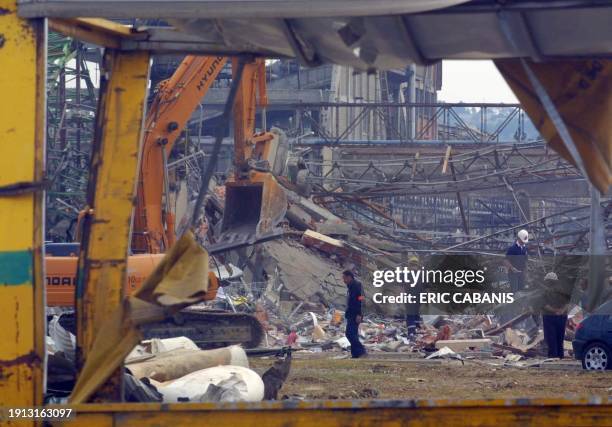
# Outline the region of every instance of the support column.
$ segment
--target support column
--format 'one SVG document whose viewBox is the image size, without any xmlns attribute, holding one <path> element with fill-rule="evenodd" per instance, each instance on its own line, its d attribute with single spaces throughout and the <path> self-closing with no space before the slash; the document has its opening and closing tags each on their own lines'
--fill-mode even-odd
<svg viewBox="0 0 612 427">
<path fill-rule="evenodd" d="M 0 104 L 0 338 L 0 407 L 29 407 L 42 404 L 44 381 L 43 371 L 45 354 L 44 339 L 45 334 L 44 289 L 42 257 L 44 192 L 42 183 L 44 163 L 46 97 L 45 93 L 46 29 L 44 20 L 23 20 L 16 15 L 16 0 L 0 0 L 0 91 L 3 100 Z"/>
<path fill-rule="evenodd" d="M 322 169 L 321 176 L 325 177 L 327 175 L 331 173 L 333 167 L 334 159 L 334 149 L 328 146 L 321 147 L 321 152 L 323 164 Z M 336 182 L 332 182 L 332 184 L 322 184 L 327 189 L 334 188 L 337 184 Z"/>
<path fill-rule="evenodd" d="M 82 248 L 79 259 L 77 291 L 76 296 L 77 318 L 77 367 L 81 368 L 96 338 L 105 332 L 100 330 L 100 324 L 123 302 L 132 216 L 139 165 L 139 155 L 142 138 L 143 121 L 145 112 L 150 57 L 148 52 L 122 52 L 108 48 L 103 59 L 103 70 L 90 168 L 87 195 L 89 210 L 84 221 Z M 98 393 L 96 399 L 116 401 L 122 399 L 121 374 L 119 370 Z"/>
<path fill-rule="evenodd" d="M 588 271 L 588 280 L 587 301 L 586 308 L 589 312 L 595 309 L 604 302 L 604 297 L 607 285 L 606 270 L 606 253 L 607 247 L 605 234 L 604 211 L 601 205 L 601 195 L 595 186 L 591 186 L 591 206 L 590 229 L 590 241 Z"/>
</svg>

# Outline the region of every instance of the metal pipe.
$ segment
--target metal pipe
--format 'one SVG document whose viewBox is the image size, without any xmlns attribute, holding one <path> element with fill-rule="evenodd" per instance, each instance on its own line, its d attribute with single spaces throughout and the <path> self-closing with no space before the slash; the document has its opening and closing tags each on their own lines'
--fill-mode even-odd
<svg viewBox="0 0 612 427">
<path fill-rule="evenodd" d="M 227 100 L 220 120 L 215 131 L 215 141 L 206 169 L 204 169 L 204 163 L 203 158 L 200 163 L 200 170 L 205 170 L 201 178 L 200 187 L 194 209 L 190 224 L 191 227 L 195 227 L 199 218 L 205 195 L 207 195 L 209 183 L 214 171 L 217 161 L 225 132 L 226 126 L 229 122 L 236 95 L 237 95 L 245 64 L 245 59 L 241 57 L 238 61 L 238 66 L 235 74 L 233 78 Z"/>
</svg>

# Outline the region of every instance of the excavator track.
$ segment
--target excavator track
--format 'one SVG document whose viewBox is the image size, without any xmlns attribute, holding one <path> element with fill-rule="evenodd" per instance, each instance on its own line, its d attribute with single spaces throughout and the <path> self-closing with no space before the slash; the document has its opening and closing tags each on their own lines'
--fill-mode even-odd
<svg viewBox="0 0 612 427">
<path fill-rule="evenodd" d="M 222 311 L 206 310 L 193 310 L 187 309 L 180 312 L 170 320 L 146 325 L 143 331 L 145 339 L 158 338 L 168 338 L 180 336 L 186 336 L 196 343 L 200 348 L 207 349 L 216 348 L 240 343 L 244 348 L 254 348 L 259 346 L 265 334 L 262 324 L 254 316 L 244 313 L 234 313 Z"/>
<path fill-rule="evenodd" d="M 244 313 L 235 313 L 218 310 L 203 310 L 185 309 L 165 321 L 150 324 L 143 326 L 143 334 L 145 339 L 160 338 L 169 338 L 181 336 L 185 336 L 192 340 L 202 349 L 212 349 L 240 343 L 246 349 L 258 347 L 264 337 L 265 331 L 258 319 L 251 315 Z M 71 312 L 61 315 L 60 324 L 74 334 L 76 322 L 75 312 Z"/>
</svg>

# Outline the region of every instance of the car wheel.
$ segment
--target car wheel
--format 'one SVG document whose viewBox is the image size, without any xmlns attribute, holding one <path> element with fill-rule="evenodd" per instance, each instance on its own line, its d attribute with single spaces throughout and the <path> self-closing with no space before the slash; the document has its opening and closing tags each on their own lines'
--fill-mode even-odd
<svg viewBox="0 0 612 427">
<path fill-rule="evenodd" d="M 583 368 L 587 370 L 598 370 L 602 371 L 607 369 L 611 369 L 612 365 L 612 354 L 606 345 L 601 343 L 592 343 L 585 349 L 582 361 Z"/>
</svg>

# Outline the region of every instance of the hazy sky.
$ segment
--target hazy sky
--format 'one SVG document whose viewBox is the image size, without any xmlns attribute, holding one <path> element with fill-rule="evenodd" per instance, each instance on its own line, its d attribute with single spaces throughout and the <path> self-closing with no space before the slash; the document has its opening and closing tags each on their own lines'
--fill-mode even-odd
<svg viewBox="0 0 612 427">
<path fill-rule="evenodd" d="M 448 102 L 495 102 L 514 103 L 518 102 L 516 98 L 494 65 L 492 61 L 487 60 L 479 61 L 457 60 L 448 60 L 443 62 L 443 71 L 442 90 L 438 92 L 438 100 Z"/>
</svg>

